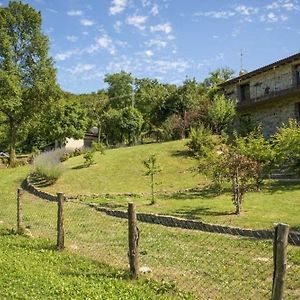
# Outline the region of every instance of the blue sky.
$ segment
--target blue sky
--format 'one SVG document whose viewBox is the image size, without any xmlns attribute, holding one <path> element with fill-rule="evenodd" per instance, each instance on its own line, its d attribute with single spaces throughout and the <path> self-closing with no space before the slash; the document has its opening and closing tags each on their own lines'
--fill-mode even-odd
<svg viewBox="0 0 300 300">
<path fill-rule="evenodd" d="M 300 4 L 298 0 L 254 0 L 250 1 L 212 0 L 102 0 L 24 0 L 41 12 L 43 17 L 43 30 L 50 38 L 50 55 L 55 59 L 59 84 L 64 90 L 75 93 L 91 92 L 106 87 L 103 81 L 105 74 L 124 70 L 138 77 L 156 78 L 163 82 L 179 84 L 188 76 L 201 81 L 214 69 L 227 66 L 233 68 L 237 73 L 240 69 L 240 51 L 243 50 L 243 67 L 249 71 L 300 51 Z M 9 1 L 0 0 L 0 5 L 5 6 Z"/>
</svg>

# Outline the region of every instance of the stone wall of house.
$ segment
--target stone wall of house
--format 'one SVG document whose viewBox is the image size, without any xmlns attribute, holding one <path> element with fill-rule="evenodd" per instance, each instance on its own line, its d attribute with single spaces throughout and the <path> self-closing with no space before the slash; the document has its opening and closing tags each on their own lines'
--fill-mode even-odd
<svg viewBox="0 0 300 300">
<path fill-rule="evenodd" d="M 287 124 L 289 119 L 296 118 L 296 114 L 295 103 L 300 102 L 300 94 L 299 97 L 296 97 L 280 101 L 260 107 L 254 107 L 250 109 L 244 111 L 240 114 L 250 116 L 250 118 L 256 122 L 261 124 L 263 133 L 267 138 L 274 134 L 277 130 L 277 128 L 281 127 L 285 124 Z"/>
<path fill-rule="evenodd" d="M 250 98 L 253 99 L 261 97 L 269 93 L 277 92 L 278 91 L 287 89 L 292 87 L 294 83 L 294 75 L 293 70 L 291 65 L 285 65 L 287 66 L 282 66 L 255 76 L 250 80 Z"/>
<path fill-rule="evenodd" d="M 253 99 L 259 98 L 271 93 L 277 92 L 281 90 L 285 90 L 294 86 L 295 84 L 295 79 L 294 66 L 300 64 L 300 60 L 290 64 L 284 65 L 262 73 L 254 76 L 248 79 L 241 81 L 237 84 L 230 85 L 225 88 L 225 92 L 230 98 L 235 99 L 239 99 L 239 86 L 244 84 L 249 83 L 250 87 L 250 98 Z"/>
</svg>

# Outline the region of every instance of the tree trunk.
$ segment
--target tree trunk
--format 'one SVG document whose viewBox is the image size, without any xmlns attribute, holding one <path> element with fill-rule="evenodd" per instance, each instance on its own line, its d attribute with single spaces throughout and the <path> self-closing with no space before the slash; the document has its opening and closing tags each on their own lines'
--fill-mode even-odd
<svg viewBox="0 0 300 300">
<path fill-rule="evenodd" d="M 99 122 L 98 127 L 98 132 L 97 139 L 97 143 L 100 143 L 101 141 L 101 125 Z"/>
<path fill-rule="evenodd" d="M 10 154 L 9 163 L 10 167 L 15 167 L 16 161 L 16 138 L 17 132 L 15 127 L 13 121 L 10 121 L 9 134 L 9 156 Z"/>
</svg>

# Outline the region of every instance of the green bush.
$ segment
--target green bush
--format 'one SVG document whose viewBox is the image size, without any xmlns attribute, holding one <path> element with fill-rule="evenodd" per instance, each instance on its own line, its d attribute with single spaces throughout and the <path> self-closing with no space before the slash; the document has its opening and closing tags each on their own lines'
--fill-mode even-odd
<svg viewBox="0 0 300 300">
<path fill-rule="evenodd" d="M 55 150 L 42 153 L 34 158 L 33 165 L 34 171 L 40 175 L 41 176 L 50 181 L 56 181 L 62 174 L 64 170 L 63 166 L 60 160 L 60 158 L 64 155 L 66 150 L 64 149 L 59 149 Z"/>
<path fill-rule="evenodd" d="M 194 155 L 201 157 L 207 157 L 209 153 L 213 150 L 215 145 L 214 140 L 212 133 L 209 129 L 204 127 L 205 126 L 201 124 L 199 127 L 195 128 L 191 128 L 190 137 L 190 141 L 186 144 L 190 150 L 194 153 Z"/>
<path fill-rule="evenodd" d="M 102 154 L 106 153 L 105 152 L 105 145 L 104 147 L 103 143 L 99 142 L 99 143 L 93 141 L 92 144 L 92 151 L 99 152 Z"/>
<path fill-rule="evenodd" d="M 71 157 L 71 153 L 64 153 L 60 158 L 60 162 L 62 162 L 66 161 Z"/>
<path fill-rule="evenodd" d="M 287 166 L 298 174 L 300 174 L 300 126 L 298 122 L 294 119 L 290 119 L 287 125 L 281 127 L 278 131 L 273 137 L 273 143 L 275 147 L 276 155 L 276 163 L 281 167 Z"/>
<path fill-rule="evenodd" d="M 83 157 L 85 161 L 84 162 L 84 166 L 87 167 L 88 167 L 95 163 L 94 158 L 94 152 L 92 151 L 88 151 L 90 152 L 85 153 Z"/>
</svg>

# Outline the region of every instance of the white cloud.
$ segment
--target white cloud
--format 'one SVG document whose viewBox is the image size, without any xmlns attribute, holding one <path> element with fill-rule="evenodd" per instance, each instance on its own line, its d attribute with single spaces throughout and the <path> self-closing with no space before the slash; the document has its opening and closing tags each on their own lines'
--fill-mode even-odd
<svg viewBox="0 0 300 300">
<path fill-rule="evenodd" d="M 70 73 L 74 75 L 79 74 L 93 70 L 96 66 L 92 64 L 84 64 L 78 63 L 80 64 L 77 64 L 74 68 L 70 69 L 69 70 Z"/>
<path fill-rule="evenodd" d="M 167 46 L 167 42 L 163 40 L 157 39 L 151 39 L 150 41 L 146 42 L 146 45 L 150 47 L 153 46 L 157 47 L 158 49 L 165 48 Z"/>
<path fill-rule="evenodd" d="M 101 49 L 107 50 L 111 55 L 114 55 L 116 51 L 115 45 L 114 44 L 112 40 L 107 34 L 103 34 L 103 35 L 96 39 L 96 40 L 95 44 L 91 45 L 90 47 L 86 49 L 86 52 L 91 53 L 93 53 L 98 51 Z"/>
<path fill-rule="evenodd" d="M 71 42 L 76 42 L 78 39 L 78 37 L 76 36 L 71 35 L 73 36 L 67 36 L 66 39 Z"/>
<path fill-rule="evenodd" d="M 109 9 L 110 15 L 115 15 L 121 13 L 126 8 L 127 4 L 127 0 L 113 0 L 111 5 Z"/>
<path fill-rule="evenodd" d="M 168 34 L 172 31 L 172 27 L 170 23 L 163 23 L 165 24 L 160 24 L 153 26 L 150 27 L 150 31 L 153 32 L 163 32 L 167 34 Z"/>
<path fill-rule="evenodd" d="M 276 15 L 275 13 L 271 12 L 269 12 L 269 13 L 261 15 L 260 17 L 260 21 L 262 22 L 273 23 L 286 21 L 288 18 L 287 16 L 283 15 Z"/>
<path fill-rule="evenodd" d="M 136 15 L 132 15 L 134 16 L 129 16 L 126 20 L 127 24 L 131 25 L 139 29 L 140 30 L 144 30 L 146 28 L 145 25 L 146 20 L 147 22 L 148 17 L 146 16 Z"/>
<path fill-rule="evenodd" d="M 267 10 L 281 10 L 283 9 L 289 11 L 296 11 L 300 10 L 300 8 L 298 4 L 295 4 L 295 2 L 288 0 L 278 0 L 280 1 L 275 1 L 268 5 L 266 7 Z M 297 1 L 296 3 L 298 3 Z"/>
<path fill-rule="evenodd" d="M 157 4 L 154 4 L 150 12 L 153 16 L 155 16 L 159 14 L 159 8 Z"/>
<path fill-rule="evenodd" d="M 148 67 L 151 71 L 155 71 L 159 73 L 165 74 L 172 71 L 176 71 L 178 73 L 184 73 L 190 67 L 190 63 L 189 62 L 182 59 L 166 60 L 160 59 L 162 60 L 152 60 L 150 65 L 148 65 Z"/>
<path fill-rule="evenodd" d="M 52 13 L 58 14 L 57 13 L 59 12 L 57 10 L 50 8 L 46 8 L 46 10 Z M 1 5 L 0 4 L 0 6 L 1 6 Z"/>
<path fill-rule="evenodd" d="M 94 21 L 87 19 L 81 19 L 80 22 L 83 26 L 92 26 L 96 23 Z"/>
<path fill-rule="evenodd" d="M 152 57 L 154 54 L 151 50 L 147 50 L 143 53 L 148 57 Z"/>
<path fill-rule="evenodd" d="M 236 15 L 236 12 L 232 11 L 209 11 L 207 12 L 198 12 L 193 15 L 195 16 L 199 16 L 210 17 L 218 19 L 227 19 Z"/>
<path fill-rule="evenodd" d="M 61 52 L 55 55 L 55 60 L 58 61 L 63 61 L 79 53 L 78 49 L 74 49 L 76 50 L 64 51 L 66 52 Z"/>
<path fill-rule="evenodd" d="M 238 5 L 235 9 L 235 11 L 242 15 L 249 16 L 253 14 L 254 14 L 258 13 L 259 9 L 255 7 L 253 7 L 242 5 Z"/>
<path fill-rule="evenodd" d="M 70 11 L 69 11 L 66 13 L 70 16 L 82 16 L 83 14 L 84 13 L 80 10 L 72 10 Z"/>
<path fill-rule="evenodd" d="M 115 22 L 114 27 L 114 28 L 117 33 L 120 33 L 121 32 L 121 28 L 123 24 L 121 20 L 120 22 L 119 20 Z"/>
</svg>

